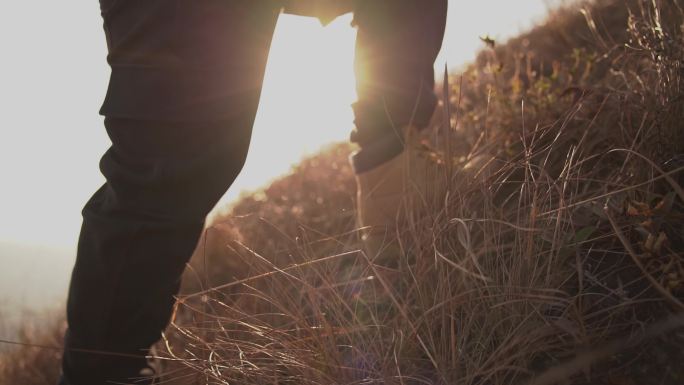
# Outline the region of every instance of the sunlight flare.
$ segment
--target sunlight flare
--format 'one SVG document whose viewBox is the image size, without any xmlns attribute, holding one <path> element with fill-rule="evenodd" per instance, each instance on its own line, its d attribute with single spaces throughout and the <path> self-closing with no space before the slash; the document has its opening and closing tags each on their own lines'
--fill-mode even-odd
<svg viewBox="0 0 684 385">
<path fill-rule="evenodd" d="M 326 143 L 346 140 L 353 125 L 351 105 L 356 98 L 353 66 L 355 31 L 351 26 L 351 14 L 341 17 L 324 28 L 316 19 L 282 14 L 277 26 L 269 57 L 259 110 L 255 124 L 250 152 L 243 171 L 222 201 L 227 203 L 237 197 L 241 190 L 251 190 L 262 186 L 272 179 L 289 171 L 290 167 L 304 156 L 313 153 Z"/>
</svg>

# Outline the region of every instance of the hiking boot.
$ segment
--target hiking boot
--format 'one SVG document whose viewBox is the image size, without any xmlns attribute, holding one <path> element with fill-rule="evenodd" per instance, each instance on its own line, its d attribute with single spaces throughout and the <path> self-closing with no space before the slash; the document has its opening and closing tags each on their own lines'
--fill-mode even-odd
<svg viewBox="0 0 684 385">
<path fill-rule="evenodd" d="M 446 169 L 436 161 L 427 148 L 419 143 L 416 129 L 406 128 L 404 150 L 389 160 L 371 169 L 356 174 L 357 186 L 357 223 L 361 230 L 361 236 L 365 252 L 370 259 L 383 264 L 396 260 L 399 254 L 399 246 L 397 242 L 400 230 L 404 229 L 408 221 L 425 220 L 426 214 L 435 209 L 443 199 L 446 191 Z"/>
</svg>

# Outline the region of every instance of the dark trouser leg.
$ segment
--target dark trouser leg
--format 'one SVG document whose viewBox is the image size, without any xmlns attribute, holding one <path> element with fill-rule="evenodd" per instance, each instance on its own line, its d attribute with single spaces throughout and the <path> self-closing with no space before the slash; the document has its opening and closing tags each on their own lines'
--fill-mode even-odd
<svg viewBox="0 0 684 385">
<path fill-rule="evenodd" d="M 248 6 L 251 1 L 131 0 L 101 0 L 110 53 L 108 58 L 112 68 L 112 78 L 102 113 L 106 116 L 105 125 L 113 145 L 102 158 L 101 169 L 108 182 L 89 200 L 83 211 L 84 220 L 69 295 L 67 308 L 69 327 L 65 343 L 63 385 L 97 385 L 113 381 L 124 382 L 145 365 L 144 357 L 150 345 L 157 341 L 170 316 L 181 273 L 201 233 L 205 216 L 239 173 L 246 155 L 257 105 L 266 56 L 277 14 L 274 7 Z M 127 357 L 78 352 L 79 349 L 119 353 Z"/>
<path fill-rule="evenodd" d="M 64 357 L 64 372 L 66 380 L 74 384 L 100 384 L 107 380 L 123 380 L 136 374 L 144 365 L 144 355 L 151 344 L 158 340 L 168 321 L 181 274 L 202 230 L 205 216 L 239 173 L 246 156 L 254 114 L 248 112 L 242 119 L 198 124 L 157 122 L 107 118 L 106 125 L 113 144 L 102 160 L 101 168 L 108 181 L 90 200 L 83 211 L 84 220 L 78 250 L 77 262 L 73 272 L 68 304 L 69 331 L 66 342 L 67 349 L 76 348 L 128 354 L 138 358 L 125 358 L 67 351 Z"/>
<path fill-rule="evenodd" d="M 358 28 L 356 58 L 356 69 L 358 101 L 354 106 L 356 130 L 352 134 L 352 141 L 359 143 L 362 150 L 354 156 L 353 162 L 357 172 L 367 171 L 401 152 L 403 148 L 400 129 L 410 124 L 419 127 L 427 126 L 433 113 L 437 100 L 434 94 L 434 62 L 441 47 L 446 24 L 447 0 L 357 0 L 354 19 Z"/>
</svg>

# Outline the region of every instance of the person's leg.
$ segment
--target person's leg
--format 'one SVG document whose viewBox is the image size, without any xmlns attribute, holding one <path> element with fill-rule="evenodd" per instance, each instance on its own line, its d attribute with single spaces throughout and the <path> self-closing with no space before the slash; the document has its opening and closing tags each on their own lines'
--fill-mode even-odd
<svg viewBox="0 0 684 385">
<path fill-rule="evenodd" d="M 65 341 L 62 385 L 102 385 L 110 381 L 126 382 L 144 368 L 147 349 L 159 338 L 169 319 L 182 272 L 203 229 L 204 218 L 239 173 L 245 159 L 255 115 L 268 48 L 278 12 L 274 6 L 248 6 L 252 1 L 130 0 L 101 0 L 112 70 L 112 79 L 102 111 L 112 146 L 101 160 L 101 169 L 107 181 L 85 206 L 76 264 L 73 271 L 67 307 L 69 328 Z"/>
<path fill-rule="evenodd" d="M 391 261 L 396 237 L 397 225 L 404 213 L 403 207 L 416 211 L 440 199 L 442 185 L 439 181 L 438 170 L 421 156 L 407 141 L 407 134 L 414 128 L 424 128 L 431 120 L 437 101 L 434 91 L 434 62 L 441 46 L 446 22 L 447 0 L 411 0 L 401 1 L 383 0 L 369 1 L 357 0 L 354 20 L 358 27 L 356 60 L 355 64 L 359 99 L 354 106 L 356 128 L 351 138 L 361 149 L 350 157 L 357 176 L 357 221 L 362 230 L 365 251 L 372 258 L 382 256 L 379 260 Z"/>
<path fill-rule="evenodd" d="M 253 114 L 247 111 L 241 119 L 201 123 L 147 121 L 113 118 L 107 118 L 105 124 L 113 145 L 102 158 L 101 169 L 108 181 L 89 201 L 83 211 L 84 220 L 78 247 L 77 260 L 72 277 L 68 306 L 69 327 L 64 358 L 64 375 L 70 384 L 98 384 L 108 380 L 123 380 L 134 375 L 145 365 L 144 356 L 147 350 L 160 336 L 168 321 L 181 274 L 201 233 L 205 216 L 240 171 L 249 144 Z M 119 357 L 75 352 L 68 349 L 84 349 L 129 354 L 131 359 Z"/>
<path fill-rule="evenodd" d="M 401 152 L 403 148 L 399 139 L 405 126 L 425 127 L 431 119 L 437 99 L 434 93 L 434 62 L 440 50 L 445 30 L 447 10 L 447 0 L 379 0 L 371 1 L 357 0 L 354 18 L 354 22 L 358 29 L 355 63 L 358 99 L 354 106 L 356 128 L 352 134 L 351 140 L 360 145 L 362 150 L 352 158 L 356 171 L 360 173 L 371 169 Z"/>
</svg>

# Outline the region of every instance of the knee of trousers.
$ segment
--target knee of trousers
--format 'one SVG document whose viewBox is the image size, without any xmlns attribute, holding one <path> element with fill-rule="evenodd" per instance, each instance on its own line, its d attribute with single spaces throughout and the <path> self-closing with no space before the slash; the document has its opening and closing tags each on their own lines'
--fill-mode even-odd
<svg viewBox="0 0 684 385">
<path fill-rule="evenodd" d="M 250 113 L 249 117 L 228 121 L 204 122 L 164 122 L 121 119 L 106 119 L 104 123 L 113 144 L 101 159 L 100 168 L 107 182 L 99 192 L 98 204 L 107 210 L 135 211 L 139 215 L 148 216 L 153 219 L 164 219 L 195 222 L 203 219 L 230 186 L 243 167 L 249 147 L 253 117 Z"/>
</svg>

